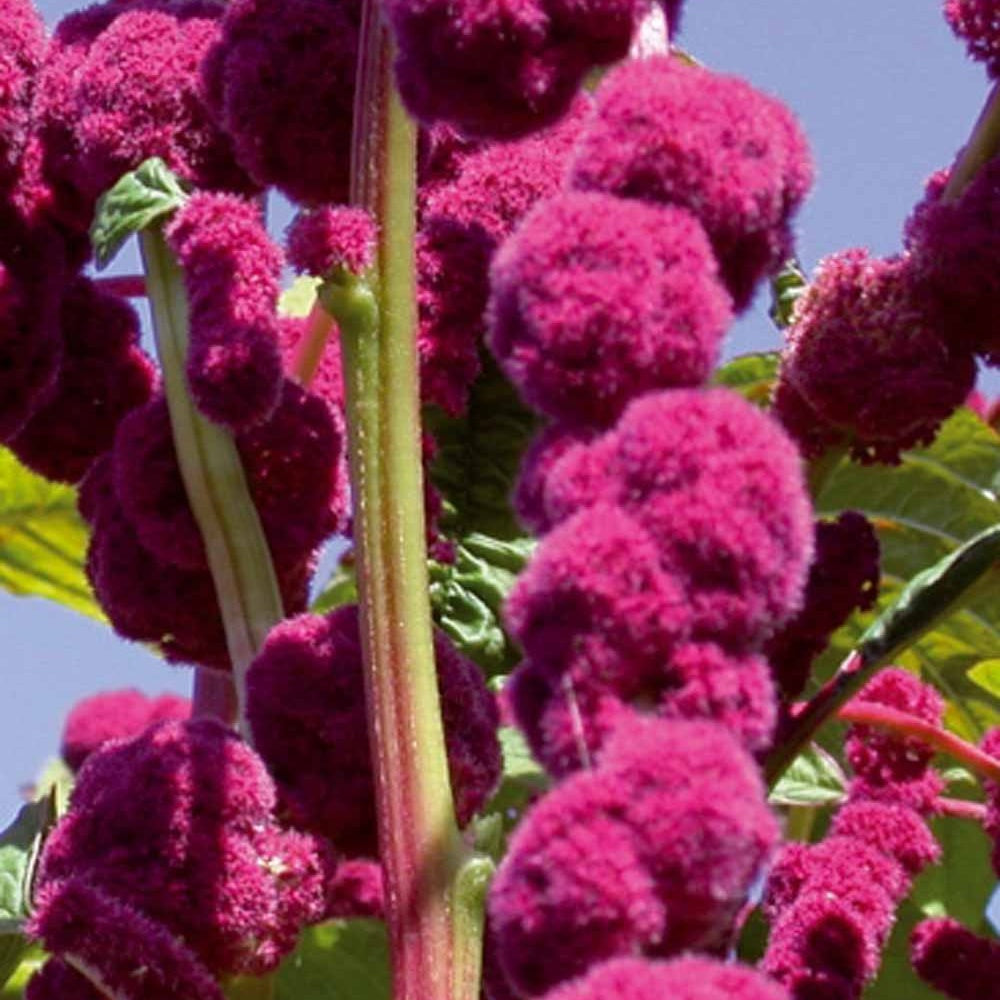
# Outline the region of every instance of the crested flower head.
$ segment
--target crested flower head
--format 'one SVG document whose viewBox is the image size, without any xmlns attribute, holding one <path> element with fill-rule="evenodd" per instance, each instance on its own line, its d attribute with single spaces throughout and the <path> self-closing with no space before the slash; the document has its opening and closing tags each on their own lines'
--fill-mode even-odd
<svg viewBox="0 0 1000 1000">
<path fill-rule="evenodd" d="M 30 119 L 30 108 L 34 83 L 45 49 L 46 41 L 44 24 L 31 0 L 8 0 L 0 11 L 0 195 L 14 182 L 28 138 Z"/>
<path fill-rule="evenodd" d="M 1000 76 L 1000 20 L 994 0 L 944 0 L 943 12 L 946 19 L 957 37 L 965 41 L 970 57 L 985 64 L 989 75 L 994 78 Z"/>
</svg>

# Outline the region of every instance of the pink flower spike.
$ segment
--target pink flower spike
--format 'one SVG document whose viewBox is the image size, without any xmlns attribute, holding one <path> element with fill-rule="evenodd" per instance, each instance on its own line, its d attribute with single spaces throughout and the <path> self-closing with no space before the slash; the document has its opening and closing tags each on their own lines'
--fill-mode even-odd
<svg viewBox="0 0 1000 1000">
<path fill-rule="evenodd" d="M 354 275 L 362 275 L 373 263 L 376 249 L 377 227 L 369 212 L 360 208 L 341 206 L 324 206 L 310 211 L 299 211 L 286 233 L 289 261 L 297 272 L 322 277 L 341 267 Z"/>
<path fill-rule="evenodd" d="M 993 995 L 1000 980 L 1000 943 L 977 935 L 950 917 L 924 921 L 916 926 L 911 937 L 911 960 L 915 970 L 924 981 L 953 1000 L 982 1000 Z"/>
<path fill-rule="evenodd" d="M 7 0 L 0 12 L 0 195 L 4 194 L 15 179 L 28 138 L 30 107 L 35 78 L 40 66 L 46 44 L 44 23 L 31 0 Z"/>
<path fill-rule="evenodd" d="M 97 989 L 88 978 L 58 958 L 49 958 L 31 977 L 25 987 L 24 1000 L 106 1000 L 106 995 Z"/>
<path fill-rule="evenodd" d="M 985 63 L 989 75 L 994 78 L 1000 77 L 1000 17 L 997 10 L 995 0 L 945 0 L 943 10 L 946 19 L 956 36 L 965 41 L 969 56 L 974 60 Z"/>
</svg>

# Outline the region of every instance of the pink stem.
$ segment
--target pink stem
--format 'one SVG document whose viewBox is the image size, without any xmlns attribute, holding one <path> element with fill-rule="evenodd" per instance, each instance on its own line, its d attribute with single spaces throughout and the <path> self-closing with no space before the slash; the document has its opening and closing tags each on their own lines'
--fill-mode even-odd
<svg viewBox="0 0 1000 1000">
<path fill-rule="evenodd" d="M 307 388 L 314 378 L 330 335 L 336 328 L 335 321 L 323 307 L 317 297 L 306 320 L 306 326 L 294 352 L 290 375 Z"/>
<path fill-rule="evenodd" d="M 219 719 L 228 725 L 234 725 L 237 715 L 237 700 L 235 686 L 231 675 L 200 667 L 195 672 L 192 711 L 192 718 L 210 717 Z"/>
<path fill-rule="evenodd" d="M 127 298 L 144 298 L 147 294 L 146 281 L 143 275 L 127 275 L 125 276 L 113 276 L 93 278 L 94 283 L 103 291 Z"/>
<path fill-rule="evenodd" d="M 906 712 L 876 703 L 854 701 L 840 708 L 837 714 L 840 721 L 875 726 L 916 739 L 938 751 L 949 755 L 983 777 L 1000 784 L 1000 761 L 952 733 L 934 724 L 918 718 Z"/>
<path fill-rule="evenodd" d="M 984 822 L 986 814 L 986 806 L 978 802 L 946 797 L 940 797 L 936 803 L 937 811 L 942 815 L 962 819 L 970 820 L 979 824 Z"/>
</svg>

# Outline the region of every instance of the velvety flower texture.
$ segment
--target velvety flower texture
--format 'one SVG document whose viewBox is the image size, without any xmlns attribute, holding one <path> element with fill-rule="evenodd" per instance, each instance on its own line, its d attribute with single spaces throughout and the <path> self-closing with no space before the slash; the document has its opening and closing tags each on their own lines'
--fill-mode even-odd
<svg viewBox="0 0 1000 1000">
<path fill-rule="evenodd" d="M 956 36 L 965 41 L 970 57 L 984 63 L 990 76 L 996 78 L 1000 73 L 1000 15 L 995 0 L 945 0 L 943 8 L 944 15 Z"/>
<path fill-rule="evenodd" d="M 130 410 L 145 403 L 151 395 L 155 377 L 154 365 L 138 345 L 139 319 L 127 301 L 101 291 L 90 279 L 79 276 L 65 293 L 60 306 L 61 364 L 51 395 L 10 442 L 9 446 L 25 465 L 50 479 L 74 483 L 83 478 L 95 458 L 110 448 L 119 422 Z"/>
<path fill-rule="evenodd" d="M 608 958 L 639 953 L 668 956 L 690 948 L 711 948 L 721 943 L 778 836 L 778 825 L 767 807 L 758 771 L 751 758 L 715 724 L 641 719 L 610 741 L 599 767 L 567 778 L 529 811 L 515 833 L 491 889 L 490 916 L 502 969 L 517 991 L 532 997 Z"/>
<path fill-rule="evenodd" d="M 931 812 L 944 786 L 943 780 L 930 765 L 935 752 L 919 739 L 905 737 L 870 726 L 855 724 L 850 727 L 844 744 L 846 759 L 855 773 L 849 792 L 853 798 L 897 802 L 924 813 Z M 855 696 L 854 703 L 881 705 L 906 712 L 921 720 L 941 726 L 945 702 L 936 689 L 901 668 L 887 668 L 880 671 Z"/>
<path fill-rule="evenodd" d="M 138 947 L 159 947 L 149 925 L 178 951 L 190 952 L 214 974 L 260 974 L 272 970 L 293 947 L 302 925 L 322 919 L 325 911 L 325 883 L 333 861 L 322 843 L 300 833 L 280 830 L 272 818 L 276 792 L 262 761 L 226 726 L 214 719 L 160 723 L 132 740 L 113 742 L 91 756 L 79 773 L 68 810 L 47 841 L 40 862 L 35 932 L 57 954 L 74 952 L 75 942 L 58 937 L 67 920 L 80 921 L 88 914 L 66 900 L 64 891 L 106 899 L 109 920 L 119 907 L 138 915 L 133 924 Z M 94 956 L 109 952 L 108 961 L 129 962 L 144 955 L 115 938 L 93 941 Z M 78 941 L 101 936 L 81 926 Z M 124 932 L 121 918 L 115 932 Z"/>
<path fill-rule="evenodd" d="M 918 975 L 931 986 L 953 1000 L 983 1000 L 994 995 L 1000 978 L 1000 942 L 977 935 L 950 917 L 922 921 L 914 930 L 911 939 L 911 961 Z"/>
<path fill-rule="evenodd" d="M 573 0 L 564 4 L 545 0 L 509 0 L 502 4 L 488 4 L 475 0 L 448 3 L 443 0 L 391 0 L 386 9 L 397 42 L 396 77 L 401 96 L 411 113 L 424 123 L 447 122 L 469 135 L 495 139 L 520 137 L 554 122 L 565 112 L 590 69 L 625 57 L 640 7 L 634 0 Z"/>
<path fill-rule="evenodd" d="M 558 461 L 569 451 L 579 445 L 585 445 L 597 435 L 591 430 L 569 427 L 554 422 L 541 430 L 531 442 L 522 456 L 518 477 L 512 499 L 513 506 L 521 523 L 535 534 L 540 535 L 551 529 L 552 525 L 545 509 L 545 491 L 548 478 Z"/>
<path fill-rule="evenodd" d="M 986 795 L 986 804 L 987 810 L 984 829 L 993 842 L 992 862 L 994 870 L 1000 876 L 1000 784 L 993 782 L 984 782 L 984 788 Z M 982 750 L 1000 760 L 1000 729 L 993 729 L 986 734 L 982 742 Z"/>
<path fill-rule="evenodd" d="M 547 995 L 546 1000 L 676 1000 L 788 1000 L 788 993 L 776 983 L 748 967 L 700 957 L 690 956 L 667 962 L 650 962 L 635 958 L 620 958 L 598 965 L 584 977 L 567 984 Z"/>
<path fill-rule="evenodd" d="M 421 188 L 417 244 L 418 300 L 420 323 L 418 334 L 422 398 L 456 415 L 464 410 L 467 391 L 480 369 L 479 350 L 485 331 L 484 315 L 489 297 L 489 266 L 494 251 L 535 203 L 559 191 L 567 159 L 591 104 L 589 97 L 579 96 L 561 123 L 520 141 L 480 145 L 443 141 L 437 145 L 451 149 L 447 168 L 438 163 L 438 171 L 425 178 Z"/>
<path fill-rule="evenodd" d="M 50 958 L 31 977 L 25 987 L 24 1000 L 105 1000 L 105 996 L 82 974 L 59 959 Z"/>
<path fill-rule="evenodd" d="M 209 51 L 202 70 L 209 108 L 232 139 L 237 160 L 258 184 L 276 186 L 293 200 L 307 205 L 348 200 L 351 131 L 360 13 L 358 0 L 236 0 L 227 5 L 218 40 Z"/>
<path fill-rule="evenodd" d="M 360 275 L 372 265 L 376 251 L 377 229 L 373 218 L 365 209 L 352 207 L 327 205 L 311 211 L 302 211 L 294 219 L 287 232 L 288 260 L 297 272 L 322 277 L 336 268 L 343 268 L 354 274 Z"/>
<path fill-rule="evenodd" d="M 39 122 L 45 157 L 45 173 L 65 198 L 64 210 L 85 228 L 95 199 L 124 173 L 153 156 L 160 156 L 175 173 L 196 186 L 249 191 L 253 186 L 235 163 L 227 137 L 215 125 L 204 104 L 199 75 L 200 62 L 217 36 L 222 6 L 209 0 L 153 0 L 139 4 L 110 3 L 82 11 L 60 23 L 39 84 Z"/>
<path fill-rule="evenodd" d="M 880 583 L 880 546 L 873 527 L 865 516 L 855 511 L 844 511 L 834 521 L 817 521 L 815 533 L 815 555 L 809 574 L 802 608 L 795 617 L 768 641 L 765 648 L 777 685 L 786 701 L 801 695 L 808 680 L 813 660 L 827 647 L 830 637 L 855 610 L 867 610 L 874 606 Z"/>
<path fill-rule="evenodd" d="M 256 744 L 277 782 L 283 809 L 292 823 L 328 837 L 338 849 L 353 855 L 378 856 L 375 795 L 366 725 L 363 676 L 357 606 L 348 605 L 322 617 L 306 614 L 275 627 L 251 667 L 247 679 L 248 715 Z M 475 664 L 461 656 L 439 631 L 435 635 L 435 654 L 447 753 L 458 822 L 464 827 L 489 797 L 500 777 L 501 761 L 496 732 L 499 722 L 495 701 Z"/>
<path fill-rule="evenodd" d="M 992 364 L 1000 363 L 1000 341 L 996 321 L 996 309 L 1000 294 L 1000 163 L 993 159 L 982 167 L 958 199 L 946 202 L 940 198 L 949 177 L 947 171 L 940 171 L 929 179 L 924 199 L 916 207 L 906 226 L 906 242 L 921 306 L 926 310 L 939 334 L 953 349 L 979 352 Z"/>
<path fill-rule="evenodd" d="M 0 12 L 0 195 L 4 194 L 15 179 L 28 137 L 30 110 L 34 79 L 38 71 L 46 44 L 44 24 L 38 12 L 30 0 L 7 0 Z"/>
<path fill-rule="evenodd" d="M 597 92 L 596 110 L 575 150 L 570 173 L 570 186 L 582 190 L 593 190 L 686 208 L 700 220 L 718 257 L 721 274 L 738 311 L 746 308 L 760 279 L 776 270 L 792 251 L 791 218 L 811 187 L 812 169 L 807 143 L 792 113 L 776 99 L 764 95 L 739 78 L 721 75 L 662 55 L 623 62 L 606 76 Z"/>
<path fill-rule="evenodd" d="M 243 430 L 270 416 L 280 398 L 282 369 L 276 310 L 283 254 L 268 236 L 257 204 L 233 195 L 199 193 L 192 196 L 172 218 L 164 233 L 183 270 L 190 311 L 190 339 L 186 367 L 189 388 L 196 405 L 209 419 L 235 430 Z"/>
<path fill-rule="evenodd" d="M 61 757 L 73 771 L 78 771 L 87 758 L 109 740 L 129 738 L 137 735 L 153 724 L 166 720 L 178 720 L 190 717 L 191 701 L 178 695 L 164 694 L 153 698 L 136 689 L 124 689 L 99 693 L 78 701 L 69 712 L 64 724 L 61 742 Z"/>
<path fill-rule="evenodd" d="M 491 268 L 490 348 L 529 405 L 564 423 L 603 427 L 612 423 L 632 398 L 651 389 L 701 385 L 714 364 L 721 336 L 732 318 L 728 295 L 718 282 L 715 260 L 700 225 L 686 210 L 647 205 L 597 193 L 568 193 L 548 198 L 535 207 L 497 253 Z"/>
</svg>

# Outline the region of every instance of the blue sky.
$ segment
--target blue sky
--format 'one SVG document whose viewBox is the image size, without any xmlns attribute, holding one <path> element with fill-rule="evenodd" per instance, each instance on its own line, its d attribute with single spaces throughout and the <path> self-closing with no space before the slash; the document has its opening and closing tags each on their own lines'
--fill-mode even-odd
<svg viewBox="0 0 1000 1000">
<path fill-rule="evenodd" d="M 822 255 L 850 246 L 866 245 L 880 255 L 897 251 L 903 222 L 930 172 L 949 162 L 968 134 L 988 91 L 982 68 L 968 62 L 941 17 L 938 0 L 839 0 L 835 3 L 797 0 L 689 0 L 680 43 L 712 68 L 744 75 L 758 86 L 782 97 L 800 116 L 813 145 L 819 181 L 800 219 L 800 256 L 810 269 Z M 165 666 L 147 651 L 116 639 L 109 630 L 46 602 L 0 594 L 0 646 L 4 651 L 6 723 L 0 727 L 0 818 L 16 809 L 18 784 L 31 777 L 57 746 L 62 719 L 75 699 L 106 687 L 135 686 L 150 690 L 188 690 L 191 672 Z M 730 354 L 776 345 L 777 339 L 766 317 L 767 302 L 762 295 L 753 312 L 735 327 L 726 346 Z M 79 4 L 57 0 L 39 0 L 49 23 Z M 122 266 L 135 267 L 135 255 L 125 255 Z M 1000 381 L 993 375 L 986 384 L 998 392 Z"/>
</svg>

